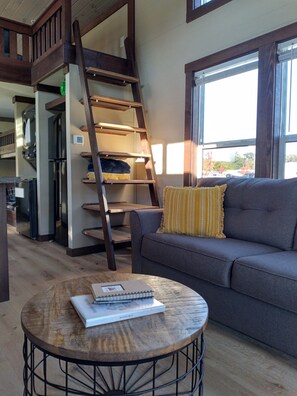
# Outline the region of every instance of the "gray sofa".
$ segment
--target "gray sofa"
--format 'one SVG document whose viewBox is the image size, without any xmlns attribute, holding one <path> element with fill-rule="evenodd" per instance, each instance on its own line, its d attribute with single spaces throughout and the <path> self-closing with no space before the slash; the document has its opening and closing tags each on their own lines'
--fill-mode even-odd
<svg viewBox="0 0 297 396">
<path fill-rule="evenodd" d="M 132 272 L 163 276 L 183 283 L 201 294 L 208 303 L 210 318 L 243 333 L 279 350 L 297 357 L 297 233 L 296 229 L 297 219 L 297 178 L 285 180 L 234 178 L 207 178 L 198 180 L 198 186 L 213 186 L 227 183 L 224 204 L 224 231 L 226 238 L 220 239 L 156 233 L 162 217 L 162 209 L 142 210 L 133 211 L 130 216 L 132 237 Z"/>
</svg>

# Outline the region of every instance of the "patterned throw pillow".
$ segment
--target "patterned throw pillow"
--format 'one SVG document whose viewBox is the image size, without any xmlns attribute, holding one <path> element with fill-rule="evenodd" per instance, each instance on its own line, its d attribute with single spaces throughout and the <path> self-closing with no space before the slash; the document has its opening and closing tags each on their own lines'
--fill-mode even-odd
<svg viewBox="0 0 297 396">
<path fill-rule="evenodd" d="M 164 208 L 161 226 L 157 232 L 168 233 L 207 237 L 222 238 L 226 238 L 223 232 L 224 226 L 224 207 L 223 209 L 224 196 L 227 186 L 226 184 L 213 187 L 165 187 L 163 192 Z"/>
</svg>

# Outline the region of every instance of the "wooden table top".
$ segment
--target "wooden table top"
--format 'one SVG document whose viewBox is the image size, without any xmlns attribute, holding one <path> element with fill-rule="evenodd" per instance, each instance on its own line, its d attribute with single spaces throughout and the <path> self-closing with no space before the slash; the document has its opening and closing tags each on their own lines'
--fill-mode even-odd
<svg viewBox="0 0 297 396">
<path fill-rule="evenodd" d="M 208 316 L 208 306 L 202 297 L 191 289 L 179 283 L 164 278 L 147 275 L 107 272 L 102 272 L 97 275 L 79 278 L 61 282 L 47 290 L 36 295 L 25 304 L 21 314 L 21 320 L 23 331 L 32 343 L 51 354 L 66 358 L 102 363 L 121 362 L 129 362 L 163 356 L 171 353 L 189 344 L 203 332 L 207 324 Z M 156 298 L 167 306 L 165 312 L 88 328 L 85 328 L 69 300 L 72 295 L 91 294 L 90 283 L 118 281 L 129 279 L 142 279 L 154 289 Z"/>
</svg>

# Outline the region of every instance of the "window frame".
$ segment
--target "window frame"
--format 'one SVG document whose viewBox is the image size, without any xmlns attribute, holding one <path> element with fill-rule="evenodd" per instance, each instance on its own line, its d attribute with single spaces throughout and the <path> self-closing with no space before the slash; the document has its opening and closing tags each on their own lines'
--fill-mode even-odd
<svg viewBox="0 0 297 396">
<path fill-rule="evenodd" d="M 187 4 L 186 21 L 188 23 L 212 11 L 224 5 L 233 0 L 212 0 L 209 2 L 194 8 L 193 4 L 193 0 L 187 0 Z"/>
<path fill-rule="evenodd" d="M 192 127 L 193 111 L 193 96 L 194 76 L 196 72 L 200 71 L 243 56 L 257 51 L 259 56 L 258 71 L 258 85 L 256 143 L 256 150 L 255 177 L 273 178 L 278 176 L 278 158 L 279 138 L 276 134 L 275 121 L 275 94 L 277 86 L 276 77 L 277 55 L 277 47 L 280 42 L 292 39 L 297 37 L 297 22 L 287 26 L 250 40 L 210 55 L 185 65 L 186 82 L 185 87 L 185 135 L 184 140 L 185 144 L 184 163 L 184 186 L 196 185 L 197 179 L 197 165 L 196 161 L 197 155 L 197 143 L 194 136 Z"/>
<path fill-rule="evenodd" d="M 287 101 L 287 96 L 286 91 L 283 91 L 284 74 L 285 72 L 285 79 L 287 78 L 289 71 L 284 72 L 284 62 L 289 60 L 288 59 L 284 60 L 278 60 L 277 69 L 277 84 L 278 84 L 277 88 L 280 93 L 279 100 L 276 104 L 275 114 L 276 126 L 277 135 L 279 136 L 278 149 L 278 161 L 276 170 L 278 178 L 284 178 L 285 174 L 286 152 L 286 145 L 290 143 L 297 143 L 297 133 L 291 134 L 286 134 L 286 120 L 287 114 L 284 116 L 282 116 L 281 111 L 285 106 L 286 109 L 288 104 Z M 293 59 L 297 60 L 296 51 Z M 295 41 L 296 41 L 297 36 L 296 34 Z M 286 104 L 284 105 L 285 100 Z"/>
<path fill-rule="evenodd" d="M 193 138 L 197 143 L 197 160 L 200 156 L 199 166 L 197 162 L 197 174 L 201 172 L 203 178 L 203 168 L 204 150 L 210 151 L 208 150 L 214 151 L 222 149 L 233 149 L 235 152 L 243 147 L 252 146 L 256 147 L 256 137 L 240 138 L 229 140 L 211 140 L 205 139 L 205 131 L 204 127 L 205 117 L 205 94 L 206 84 L 245 73 L 246 72 L 254 70 L 258 70 L 258 52 L 250 54 L 248 57 L 241 57 L 230 62 L 220 64 L 220 68 L 214 68 L 214 70 L 206 69 L 201 73 L 194 73 L 195 83 L 193 87 L 193 127 L 192 125 Z"/>
</svg>

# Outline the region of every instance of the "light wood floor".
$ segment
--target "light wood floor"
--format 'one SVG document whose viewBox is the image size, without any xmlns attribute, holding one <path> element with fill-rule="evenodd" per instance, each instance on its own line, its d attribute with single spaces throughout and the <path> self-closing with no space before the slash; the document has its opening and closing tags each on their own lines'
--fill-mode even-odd
<svg viewBox="0 0 297 396">
<path fill-rule="evenodd" d="M 22 396 L 22 348 L 23 336 L 20 324 L 20 314 L 23 304 L 36 293 L 59 281 L 91 274 L 98 271 L 103 271 L 107 269 L 104 253 L 72 258 L 66 255 L 64 248 L 54 243 L 33 241 L 17 234 L 13 227 L 9 227 L 10 302 L 0 303 L 0 396 Z M 204 396 L 234 396 L 238 395 L 255 396 L 269 396 L 273 395 L 292 396 L 297 395 L 297 360 L 257 343 L 235 332 L 213 323 L 209 323 L 206 332 L 206 347 L 204 387 Z M 121 272 L 131 272 L 130 250 L 126 249 L 116 253 L 118 269 Z"/>
</svg>

